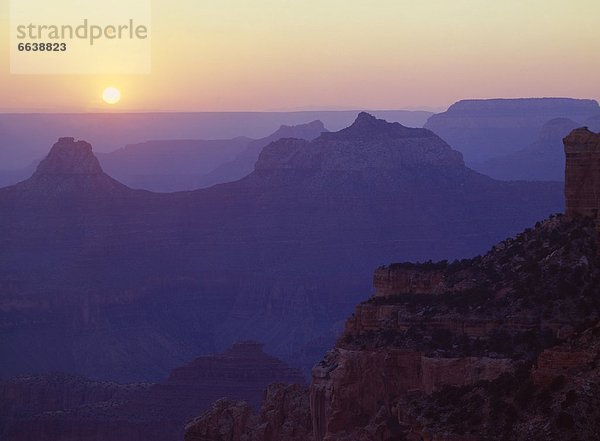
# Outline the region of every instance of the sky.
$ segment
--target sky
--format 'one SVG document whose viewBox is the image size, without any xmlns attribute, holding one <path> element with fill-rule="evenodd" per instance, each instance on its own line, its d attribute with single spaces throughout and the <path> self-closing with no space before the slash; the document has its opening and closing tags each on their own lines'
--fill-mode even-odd
<svg viewBox="0 0 600 441">
<path fill-rule="evenodd" d="M 9 66 L 9 38 L 0 39 L 0 112 L 169 111 L 255 111 L 321 109 L 441 109 L 462 98 L 558 96 L 600 99 L 600 32 L 598 26 L 600 0 L 191 0 L 152 0 L 151 49 L 152 61 L 150 74 L 22 75 L 11 74 Z M 122 99 L 117 105 L 108 105 L 101 100 L 102 90 L 110 85 L 121 89 Z M 9 35 L 9 0 L 0 0 L 0 35 Z M 46 0 L 39 0 L 41 5 L 50 5 Z"/>
</svg>

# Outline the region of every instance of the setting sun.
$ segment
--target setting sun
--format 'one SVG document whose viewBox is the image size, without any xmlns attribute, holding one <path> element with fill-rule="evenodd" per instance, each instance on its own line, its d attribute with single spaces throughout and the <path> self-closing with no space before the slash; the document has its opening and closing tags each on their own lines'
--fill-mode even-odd
<svg viewBox="0 0 600 441">
<path fill-rule="evenodd" d="M 108 104 L 115 104 L 119 102 L 121 98 L 121 92 L 117 89 L 113 87 L 107 87 L 103 92 L 102 97 L 104 101 Z"/>
</svg>

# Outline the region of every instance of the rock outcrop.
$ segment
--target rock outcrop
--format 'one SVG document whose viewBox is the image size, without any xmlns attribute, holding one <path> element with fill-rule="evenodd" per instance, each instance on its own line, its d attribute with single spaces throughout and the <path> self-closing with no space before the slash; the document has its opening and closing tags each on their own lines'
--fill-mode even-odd
<svg viewBox="0 0 600 441">
<path fill-rule="evenodd" d="M 408 265 L 403 267 L 382 267 L 377 269 L 374 274 L 373 281 L 373 287 L 376 289 L 375 296 L 385 296 L 409 292 L 417 294 L 433 294 L 441 292 L 444 288 L 444 274 L 442 270 L 435 268 L 425 268 L 413 265 Z"/>
<path fill-rule="evenodd" d="M 338 132 L 322 134 L 315 143 L 293 139 L 285 139 L 278 143 L 266 146 L 257 160 L 256 171 L 280 169 L 343 171 L 359 171 L 372 169 L 385 170 L 398 170 L 431 167 L 441 168 L 445 167 L 462 169 L 464 165 L 461 154 L 454 150 L 429 130 L 405 127 L 398 123 L 389 123 L 362 111 L 351 126 Z"/>
<path fill-rule="evenodd" d="M 185 441 L 230 441 L 234 440 L 247 441 L 308 441 L 311 437 L 311 424 L 307 388 L 298 385 L 273 384 L 266 390 L 260 414 L 255 414 L 247 403 L 242 401 L 222 400 L 215 402 L 210 410 L 190 423 L 185 430 Z"/>
<path fill-rule="evenodd" d="M 452 263 L 424 264 L 421 272 L 418 265 L 396 265 L 384 269 L 387 280 L 406 280 L 406 274 L 436 274 L 435 279 L 444 281 L 424 293 L 422 284 L 400 284 L 358 306 L 336 346 L 314 369 L 310 391 L 314 436 L 317 441 L 347 439 L 396 439 L 391 434 L 407 422 L 399 419 L 392 423 L 375 424 L 374 418 L 382 413 L 392 418 L 401 407 L 402 398 L 410 395 L 433 396 L 449 388 L 472 388 L 483 382 L 492 382 L 504 375 L 513 375 L 519 365 L 537 363 L 539 382 L 550 382 L 570 368 L 591 361 L 589 354 L 555 352 L 549 349 L 556 342 L 600 318 L 600 305 L 596 301 L 600 278 L 600 268 L 597 264 L 594 224 L 588 220 L 557 217 L 540 224 L 536 228 L 497 245 L 486 255 L 471 260 Z M 379 428 L 367 436 L 363 431 L 370 426 Z M 586 302 L 585 314 L 580 314 L 581 302 Z M 562 362 L 549 368 L 553 360 Z M 377 433 L 388 433 L 382 438 L 378 438 Z M 382 285 L 380 277 L 375 282 Z"/>
<path fill-rule="evenodd" d="M 71 137 L 59 138 L 57 143 L 53 146 L 48 155 L 39 165 L 36 172 L 37 176 L 48 175 L 98 175 L 104 173 L 98 160 L 93 154 L 91 144 L 84 141 L 76 141 Z"/>
<path fill-rule="evenodd" d="M 600 135 L 592 132 L 586 128 L 582 128 L 572 131 L 564 140 L 564 146 L 566 157 L 565 187 L 566 213 L 569 217 L 581 216 L 587 216 L 598 219 L 600 211 Z"/>
<path fill-rule="evenodd" d="M 54 200 L 58 198 L 85 198 L 92 199 L 116 196 L 123 196 L 129 191 L 127 187 L 105 174 L 98 160 L 92 150 L 92 145 L 84 141 L 76 141 L 71 137 L 62 137 L 54 144 L 49 153 L 37 166 L 36 170 L 30 179 L 20 183 L 17 187 L 22 199 L 37 199 Z"/>
</svg>

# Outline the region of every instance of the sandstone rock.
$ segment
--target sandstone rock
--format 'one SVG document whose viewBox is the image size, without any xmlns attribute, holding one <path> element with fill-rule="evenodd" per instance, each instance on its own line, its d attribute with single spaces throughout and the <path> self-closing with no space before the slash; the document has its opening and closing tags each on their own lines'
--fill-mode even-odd
<svg viewBox="0 0 600 441">
<path fill-rule="evenodd" d="M 234 401 L 226 399 L 222 399 L 215 402 L 210 410 L 186 426 L 184 441 L 231 441 L 235 440 L 248 441 L 251 439 L 248 433 L 254 422 L 252 416 L 252 411 L 250 406 L 243 401 Z"/>
<path fill-rule="evenodd" d="M 560 376 L 565 376 L 572 375 L 577 369 L 582 370 L 589 367 L 587 366 L 593 362 L 597 354 L 592 352 L 583 350 L 579 351 L 559 347 L 545 350 L 538 356 L 537 364 L 532 374 L 535 383 L 541 386 L 547 386 Z"/>
<path fill-rule="evenodd" d="M 40 162 L 31 178 L 18 184 L 15 187 L 23 203 L 33 199 L 40 199 L 46 203 L 53 201 L 57 198 L 71 198 L 78 202 L 82 199 L 95 200 L 108 197 L 126 197 L 130 190 L 124 185 L 105 174 L 98 160 L 92 151 L 92 145 L 84 141 L 76 141 L 71 137 L 62 137 L 54 144 L 46 158 Z"/>
<path fill-rule="evenodd" d="M 266 391 L 260 414 L 252 414 L 252 410 L 245 402 L 226 400 L 220 400 L 214 403 L 211 409 L 187 425 L 185 432 L 185 441 L 309 441 L 311 437 L 310 414 L 308 403 L 308 394 L 305 387 L 298 385 L 272 384 Z"/>
<path fill-rule="evenodd" d="M 479 382 L 492 380 L 513 369 L 513 360 L 470 357 L 456 358 L 432 358 L 415 351 L 405 351 L 387 348 L 376 351 L 351 351 L 337 348 L 326 356 L 322 362 L 313 368 L 313 381 L 310 387 L 310 398 L 314 438 L 318 441 L 344 439 L 344 433 L 351 433 L 368 424 L 372 417 L 383 408 L 388 412 L 392 412 L 395 400 L 404 394 L 418 392 L 430 394 L 448 386 L 471 386 Z"/>
<path fill-rule="evenodd" d="M 63 175 L 76 174 L 95 175 L 103 173 L 103 171 L 98 160 L 92 152 L 92 145 L 84 141 L 76 141 L 71 137 L 62 137 L 55 143 L 47 157 L 41 162 L 37 168 L 36 175 Z"/>
<path fill-rule="evenodd" d="M 376 270 L 374 284 L 378 290 L 371 299 L 357 306 L 335 348 L 313 370 L 310 397 L 314 439 L 318 441 L 363 440 L 393 440 L 400 436 L 418 440 L 487 439 L 469 431 L 444 432 L 442 423 L 434 419 L 423 424 L 399 410 L 416 398 L 430 404 L 445 396 L 498 384 L 515 375 L 521 363 L 538 361 L 533 377 L 537 386 L 548 385 L 558 378 L 589 367 L 596 354 L 579 348 L 547 349 L 559 338 L 568 338 L 575 329 L 600 317 L 598 307 L 590 307 L 582 317 L 568 312 L 582 296 L 591 301 L 599 287 L 600 270 L 597 266 L 595 226 L 590 219 L 572 219 L 562 216 L 539 223 L 535 228 L 495 246 L 488 254 L 471 260 L 452 263 L 399 264 Z M 579 272 L 586 275 L 568 289 L 561 286 Z M 540 267 L 524 273 L 532 261 L 539 262 Z M 519 277 L 531 277 L 531 273 L 539 275 L 524 285 Z M 431 413 L 444 413 L 442 405 L 435 405 Z M 546 305 L 559 302 L 561 306 L 550 312 Z M 441 282 L 431 289 L 431 275 Z M 536 302 L 522 303 L 525 295 Z M 566 241 L 570 248 L 565 252 Z"/>
<path fill-rule="evenodd" d="M 566 158 L 565 186 L 566 216 L 590 216 L 597 219 L 600 208 L 600 167 L 598 163 L 600 156 L 600 134 L 596 134 L 585 128 L 581 128 L 570 133 L 564 140 Z"/>
<path fill-rule="evenodd" d="M 397 267 L 383 267 L 375 270 L 373 285 L 376 291 L 374 296 L 383 296 L 403 293 L 426 294 L 433 294 L 443 291 L 443 282 L 444 280 L 443 271 L 432 269 L 411 268 Z"/>
<path fill-rule="evenodd" d="M 495 359 L 487 357 L 440 358 L 422 357 L 422 388 L 425 393 L 429 394 L 442 389 L 447 386 L 471 386 L 480 381 L 491 381 L 508 372 L 512 372 L 514 368 L 514 362 L 510 359 Z"/>
</svg>

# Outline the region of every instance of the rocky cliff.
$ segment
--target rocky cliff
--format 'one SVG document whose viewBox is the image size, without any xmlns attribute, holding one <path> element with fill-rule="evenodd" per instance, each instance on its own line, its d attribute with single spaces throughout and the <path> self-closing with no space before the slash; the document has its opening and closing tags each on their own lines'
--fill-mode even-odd
<svg viewBox="0 0 600 441">
<path fill-rule="evenodd" d="M 502 183 L 465 168 L 461 155 L 429 130 L 407 128 L 362 113 L 350 127 L 309 140 L 280 139 L 264 148 L 252 173 L 238 181 L 196 191 L 161 194 L 127 188 L 100 170 L 88 144 L 68 139 L 61 140 L 31 179 L 0 191 L 0 359 L 0 376 L 7 377 L 30 371 L 41 373 L 59 371 L 126 382 L 159 381 L 174 367 L 200 354 L 221 351 L 235 341 L 248 338 L 265 342 L 267 350 L 308 370 L 330 345 L 348 313 L 369 291 L 372 269 L 392 260 L 452 259 L 480 253 L 503 237 L 563 208 L 562 185 L 547 183 Z"/>
<path fill-rule="evenodd" d="M 310 392 L 315 440 L 360 439 L 395 439 L 393 433 L 406 423 L 403 396 L 437 396 L 449 387 L 468 389 L 484 382 L 491 382 L 505 375 L 514 375 L 517 366 L 538 366 L 533 375 L 548 383 L 573 366 L 583 365 L 591 361 L 593 355 L 549 349 L 575 332 L 584 330 L 600 316 L 599 292 L 600 280 L 594 224 L 589 221 L 557 217 L 547 221 L 513 239 L 498 244 L 486 255 L 471 260 L 436 266 L 445 283 L 434 293 L 425 293 L 408 285 L 389 284 L 385 292 L 358 306 L 336 346 L 314 370 Z M 387 272 L 397 272 L 397 279 L 414 270 L 399 266 Z M 378 414 L 399 418 L 392 423 L 375 422 Z M 469 430 L 470 435 L 477 436 L 477 431 Z"/>
<path fill-rule="evenodd" d="M 597 401 L 600 353 L 600 265 L 595 222 L 591 218 L 555 216 L 516 236 L 500 243 L 483 256 L 451 263 L 401 264 L 378 270 L 378 293 L 358 306 L 334 348 L 314 368 L 309 392 L 305 393 L 310 405 L 297 399 L 299 408 L 288 415 L 303 415 L 310 407 L 312 435 L 303 439 L 317 441 L 386 441 L 399 440 L 422 441 L 564 439 L 595 439 L 600 429 Z M 269 440 L 256 430 L 256 417 L 249 412 L 243 413 L 243 418 L 232 416 L 240 404 L 222 402 L 187 428 L 186 440 Z M 411 285 L 397 282 L 415 273 L 442 275 L 443 283 L 434 291 L 413 290 Z M 289 417 L 285 426 L 306 430 L 303 420 Z M 232 426 L 245 428 L 239 434 L 222 426 L 224 421 L 238 421 Z M 294 439 L 282 435 L 281 440 Z"/>
<path fill-rule="evenodd" d="M 297 385 L 272 384 L 266 389 L 260 414 L 255 414 L 247 403 L 243 401 L 219 400 L 204 414 L 188 424 L 185 431 L 185 441 L 204 441 L 208 440 L 221 441 L 241 440 L 248 441 L 305 441 L 311 439 L 311 423 L 307 388 Z"/>
<path fill-rule="evenodd" d="M 600 211 L 600 135 L 592 132 L 586 127 L 572 131 L 564 140 L 564 146 L 566 157 L 565 185 L 566 213 L 569 217 L 584 216 L 598 218 Z"/>
<path fill-rule="evenodd" d="M 588 119 L 600 115 L 600 108 L 596 101 L 561 98 L 530 98 L 520 99 L 462 100 L 449 107 L 447 111 L 432 116 L 424 126 L 441 137 L 464 155 L 467 163 L 480 170 L 479 165 L 489 159 L 515 153 L 535 143 L 540 128 L 549 121 L 556 118 L 567 118 L 581 124 Z M 480 169 L 485 173 L 485 168 Z"/>
<path fill-rule="evenodd" d="M 71 137 L 62 137 L 54 144 L 46 157 L 40 162 L 31 178 L 19 184 L 16 188 L 22 198 L 53 199 L 60 197 L 72 197 L 83 196 L 88 198 L 105 197 L 109 195 L 113 196 L 117 194 L 124 195 L 129 191 L 127 187 L 105 174 L 97 158 L 93 153 L 91 144 L 84 141 L 76 141 Z"/>
</svg>

